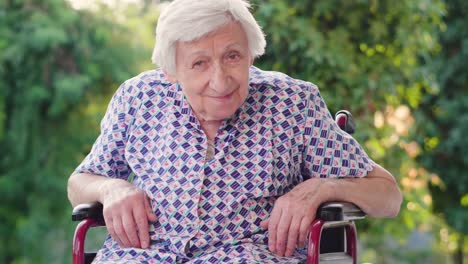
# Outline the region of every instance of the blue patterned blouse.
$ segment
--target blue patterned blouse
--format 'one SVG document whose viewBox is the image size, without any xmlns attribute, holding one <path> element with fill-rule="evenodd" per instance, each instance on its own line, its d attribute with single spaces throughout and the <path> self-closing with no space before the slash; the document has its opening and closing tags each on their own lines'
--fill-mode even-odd
<svg viewBox="0 0 468 264">
<path fill-rule="evenodd" d="M 311 177 L 363 177 L 373 169 L 374 164 L 356 141 L 335 124 L 316 86 L 308 82 L 294 79 L 281 73 L 264 71 L 251 66 L 250 73 L 249 93 L 244 103 L 232 117 L 223 121 L 214 142 L 214 155 L 206 161 L 208 141 L 192 111 L 178 84 L 168 82 L 161 70 L 147 71 L 125 82 L 116 92 L 101 123 L 101 133 L 89 154 L 75 172 L 95 173 L 106 177 L 126 179 L 133 173 L 132 183 L 145 191 L 159 220 L 151 224 L 150 236 L 152 241 L 149 249 L 121 248 L 109 235 L 95 262 L 142 263 L 211 263 L 215 262 L 232 263 L 295 263 L 305 260 L 304 250 L 297 250 L 291 258 L 278 258 L 267 249 L 267 232 L 260 227 L 260 222 L 268 218 L 276 199 L 292 189 L 299 183 Z"/>
</svg>

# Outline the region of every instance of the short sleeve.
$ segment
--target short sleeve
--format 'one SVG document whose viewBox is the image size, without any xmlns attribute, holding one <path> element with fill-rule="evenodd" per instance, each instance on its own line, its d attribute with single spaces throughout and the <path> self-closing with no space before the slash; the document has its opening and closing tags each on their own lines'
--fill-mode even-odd
<svg viewBox="0 0 468 264">
<path fill-rule="evenodd" d="M 304 132 L 304 147 L 302 169 L 301 167 L 303 178 L 322 177 L 320 178 L 353 177 L 365 177 L 374 168 L 375 164 L 368 156 L 359 143 L 351 136 L 339 128 L 332 117 L 317 87 L 311 84 L 310 89 L 310 95 L 306 109 L 306 122 Z"/>
<path fill-rule="evenodd" d="M 132 110 L 129 106 L 130 99 L 127 97 L 125 92 L 126 86 L 124 82 L 119 88 L 113 96 L 109 104 L 106 112 L 100 124 L 101 131 L 90 152 L 74 172 L 77 173 L 90 173 L 115 178 L 127 179 L 131 171 L 125 158 L 125 149 L 129 124 L 133 118 L 131 114 Z"/>
</svg>

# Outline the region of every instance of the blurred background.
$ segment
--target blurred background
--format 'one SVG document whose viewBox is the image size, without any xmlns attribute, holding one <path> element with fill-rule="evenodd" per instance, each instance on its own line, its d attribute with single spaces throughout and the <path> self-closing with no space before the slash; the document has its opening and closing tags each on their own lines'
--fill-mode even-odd
<svg viewBox="0 0 468 264">
<path fill-rule="evenodd" d="M 465 136 L 468 132 L 468 0 L 327 0 L 303 1 L 284 0 L 252 1 L 254 14 L 267 35 L 267 53 L 254 63 L 263 69 L 282 71 L 294 77 L 310 81 L 318 85 L 332 113 L 340 109 L 348 109 L 354 114 L 358 125 L 357 138 L 372 157 L 395 175 L 405 196 L 400 215 L 394 219 L 368 219 L 359 223 L 360 263 L 468 263 L 468 141 Z M 72 235 L 76 224 L 71 222 L 71 207 L 67 199 L 66 186 L 68 177 L 88 152 L 99 132 L 99 124 L 111 96 L 120 83 L 142 71 L 154 68 L 150 61 L 156 23 L 160 9 L 168 2 L 136 0 L 131 1 L 39 0 L 0 0 L 0 263 L 70 263 Z M 97 247 L 103 242 L 99 235 L 96 242 Z"/>
</svg>

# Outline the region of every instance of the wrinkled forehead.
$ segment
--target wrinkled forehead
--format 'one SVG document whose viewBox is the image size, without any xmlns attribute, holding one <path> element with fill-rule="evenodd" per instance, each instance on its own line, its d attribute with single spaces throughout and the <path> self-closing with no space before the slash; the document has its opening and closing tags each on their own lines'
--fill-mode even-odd
<svg viewBox="0 0 468 264">
<path fill-rule="evenodd" d="M 226 36 L 233 35 L 242 35 L 246 36 L 246 33 L 241 23 L 233 19 L 229 19 L 218 25 L 214 27 L 209 31 L 202 34 L 198 36 L 193 36 L 191 37 L 187 36 L 179 39 L 177 42 L 181 42 L 189 44 L 199 42 L 205 39 L 213 38 L 214 36 L 218 36 L 222 35 Z"/>
<path fill-rule="evenodd" d="M 207 34 L 200 38 L 190 41 L 178 41 L 176 46 L 179 53 L 187 54 L 188 53 L 194 53 L 201 52 L 205 50 L 209 49 L 217 51 L 221 51 L 226 50 L 230 48 L 236 48 L 242 50 L 248 51 L 248 43 L 247 36 L 240 23 L 236 22 L 230 22 Z"/>
</svg>

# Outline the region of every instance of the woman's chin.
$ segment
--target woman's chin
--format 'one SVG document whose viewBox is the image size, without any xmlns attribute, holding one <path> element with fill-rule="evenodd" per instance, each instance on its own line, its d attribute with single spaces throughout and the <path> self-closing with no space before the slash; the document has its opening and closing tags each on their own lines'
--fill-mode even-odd
<svg viewBox="0 0 468 264">
<path fill-rule="evenodd" d="M 204 117 L 204 120 L 209 121 L 221 121 L 229 118 L 232 116 L 233 116 L 237 109 L 236 109 L 232 111 L 227 109 L 223 109 L 220 111 L 213 111 L 212 113 L 208 114 Z"/>
</svg>

